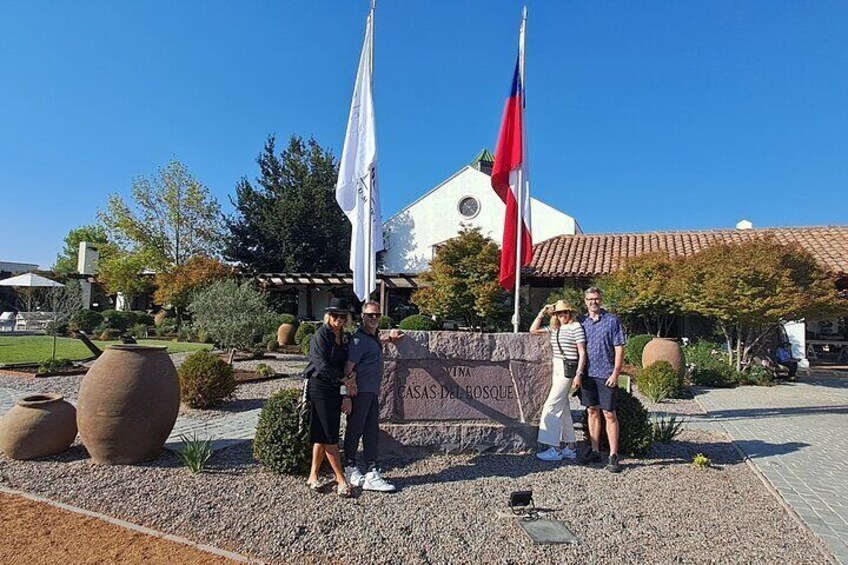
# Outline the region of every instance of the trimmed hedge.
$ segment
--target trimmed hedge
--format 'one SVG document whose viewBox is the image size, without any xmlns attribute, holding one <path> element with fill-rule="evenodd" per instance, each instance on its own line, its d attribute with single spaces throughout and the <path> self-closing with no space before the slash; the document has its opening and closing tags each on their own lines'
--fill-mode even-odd
<svg viewBox="0 0 848 565">
<path fill-rule="evenodd" d="M 386 330 L 387 329 L 391 329 L 395 324 L 394 320 L 391 317 L 383 315 L 379 320 L 378 329 Z"/>
<path fill-rule="evenodd" d="M 301 403 L 301 391 L 297 389 L 285 389 L 273 395 L 267 402 L 261 412 L 257 426 L 254 442 L 254 458 L 260 463 L 274 472 L 286 474 L 305 473 L 310 467 L 312 447 L 309 436 L 309 412 L 308 403 Z"/>
<path fill-rule="evenodd" d="M 104 310 L 102 313 L 104 327 L 108 329 L 115 329 L 124 332 L 134 325 L 139 324 L 150 326 L 154 325 L 153 317 L 144 312 L 130 311 Z"/>
<path fill-rule="evenodd" d="M 653 429 L 648 412 L 637 398 L 623 388 L 617 388 L 618 402 L 617 415 L 619 423 L 619 452 L 622 456 L 639 458 L 644 457 L 650 449 L 653 439 Z M 609 449 L 605 428 L 605 418 L 601 413 L 601 426 L 600 449 L 605 450 Z M 585 411 L 583 421 L 584 430 L 588 441 L 588 411 Z"/>
<path fill-rule="evenodd" d="M 625 361 L 629 364 L 642 368 L 642 354 L 645 346 L 655 337 L 649 334 L 638 334 L 628 338 L 625 347 Z"/>
<path fill-rule="evenodd" d="M 178 373 L 180 382 L 181 400 L 188 406 L 194 408 L 206 408 L 213 407 L 233 398 L 236 385 L 232 366 L 222 360 L 219 356 L 203 349 L 192 354 L 179 366 Z"/>
<path fill-rule="evenodd" d="M 434 330 L 436 326 L 432 319 L 427 316 L 420 314 L 415 314 L 405 318 L 400 322 L 399 327 L 402 330 L 417 331 L 430 331 Z"/>
<path fill-rule="evenodd" d="M 669 362 L 665 361 L 657 361 L 640 371 L 637 378 L 637 386 L 640 392 L 650 399 L 652 402 L 656 403 L 666 399 L 678 397 L 683 387 L 682 379 L 679 379 L 677 372 Z"/>
<path fill-rule="evenodd" d="M 93 310 L 81 310 L 70 320 L 69 325 L 70 329 L 74 331 L 81 331 L 91 334 L 103 321 L 103 317 L 101 313 Z"/>
</svg>

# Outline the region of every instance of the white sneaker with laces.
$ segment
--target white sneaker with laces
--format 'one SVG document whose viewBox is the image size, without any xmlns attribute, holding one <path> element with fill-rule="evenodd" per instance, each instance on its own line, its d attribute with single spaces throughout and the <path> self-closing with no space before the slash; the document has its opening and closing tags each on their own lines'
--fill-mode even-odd
<svg viewBox="0 0 848 565">
<path fill-rule="evenodd" d="M 536 456 L 539 459 L 543 461 L 547 461 L 551 462 L 556 461 L 561 461 L 563 458 L 563 452 L 556 448 L 552 446 L 546 450 L 542 452 L 537 453 Z"/>
<path fill-rule="evenodd" d="M 355 466 L 347 466 L 344 470 L 345 477 L 348 484 L 354 487 L 361 487 L 365 478 L 359 469 Z"/>
<path fill-rule="evenodd" d="M 576 460 L 577 456 L 577 451 L 566 446 L 562 449 L 561 454 L 563 459 Z"/>
<path fill-rule="evenodd" d="M 373 469 L 365 474 L 362 484 L 362 489 L 365 491 L 390 492 L 394 492 L 396 489 L 395 485 L 390 483 L 385 480 L 377 469 Z"/>
</svg>

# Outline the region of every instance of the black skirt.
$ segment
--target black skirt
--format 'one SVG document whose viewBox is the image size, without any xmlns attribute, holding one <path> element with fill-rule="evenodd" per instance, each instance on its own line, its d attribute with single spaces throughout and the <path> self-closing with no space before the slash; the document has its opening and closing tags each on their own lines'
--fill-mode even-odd
<svg viewBox="0 0 848 565">
<path fill-rule="evenodd" d="M 308 384 L 308 393 L 311 406 L 310 421 L 310 438 L 312 443 L 323 444 L 339 444 L 342 399 L 339 384 L 333 384 L 319 377 L 311 377 Z"/>
</svg>

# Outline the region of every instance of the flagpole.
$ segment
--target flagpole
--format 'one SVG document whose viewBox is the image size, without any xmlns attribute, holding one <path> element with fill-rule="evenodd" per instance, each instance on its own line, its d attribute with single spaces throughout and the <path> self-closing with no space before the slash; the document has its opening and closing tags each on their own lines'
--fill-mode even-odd
<svg viewBox="0 0 848 565">
<path fill-rule="evenodd" d="M 524 154 L 524 137 L 522 134 L 522 160 L 517 172 L 517 201 L 516 212 L 517 216 L 516 229 L 516 258 L 514 296 L 513 331 L 518 334 L 520 322 L 520 290 L 522 259 L 523 255 L 522 248 L 523 239 L 524 193 L 525 188 L 523 171 L 526 158 Z M 519 35 L 519 70 L 520 90 L 523 118 L 524 112 L 524 94 L 525 90 L 524 73 L 524 50 L 525 28 L 527 19 L 528 7 L 524 6 Z"/>
<path fill-rule="evenodd" d="M 368 172 L 367 189 L 367 210 L 368 212 L 366 226 L 366 245 L 365 266 L 366 301 L 370 299 L 372 278 L 376 279 L 372 270 L 373 242 L 373 205 L 372 198 L 373 194 L 374 170 L 373 165 Z M 373 99 L 373 90 L 374 36 L 374 21 L 376 0 L 371 0 L 370 4 L 369 23 L 369 31 L 370 35 L 369 46 L 369 61 L 368 78 L 371 89 L 371 95 Z"/>
</svg>

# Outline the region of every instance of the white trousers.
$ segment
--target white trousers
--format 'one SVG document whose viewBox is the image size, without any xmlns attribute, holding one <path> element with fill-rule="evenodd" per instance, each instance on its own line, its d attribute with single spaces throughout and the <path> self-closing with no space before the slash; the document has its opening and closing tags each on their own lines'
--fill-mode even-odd
<svg viewBox="0 0 848 565">
<path fill-rule="evenodd" d="M 575 443 L 576 439 L 569 403 L 569 394 L 573 378 L 566 378 L 564 360 L 553 358 L 552 363 L 552 382 L 549 394 L 545 402 L 541 413 L 538 436 L 538 442 L 547 445 L 559 447 L 561 443 Z"/>
</svg>

